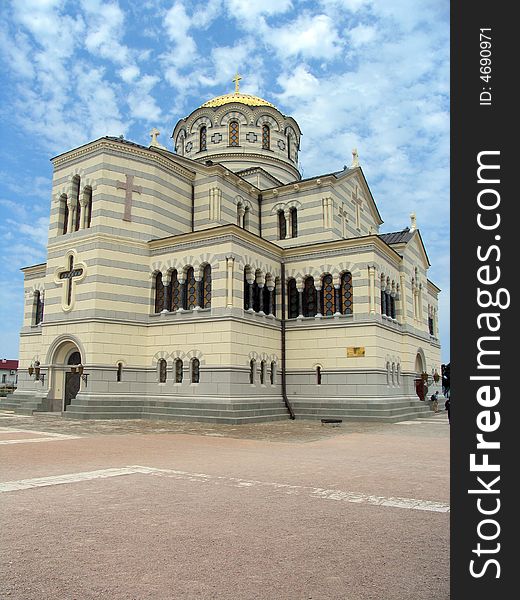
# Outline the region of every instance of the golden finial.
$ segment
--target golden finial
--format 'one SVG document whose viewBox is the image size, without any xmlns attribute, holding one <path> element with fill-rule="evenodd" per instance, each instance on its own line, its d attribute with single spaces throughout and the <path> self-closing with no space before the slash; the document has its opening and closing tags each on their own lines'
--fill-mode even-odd
<svg viewBox="0 0 520 600">
<path fill-rule="evenodd" d="M 232 80 L 235 84 L 235 92 L 236 94 L 239 93 L 239 82 L 242 78 L 237 71 L 236 75 L 235 76 Z"/>
</svg>

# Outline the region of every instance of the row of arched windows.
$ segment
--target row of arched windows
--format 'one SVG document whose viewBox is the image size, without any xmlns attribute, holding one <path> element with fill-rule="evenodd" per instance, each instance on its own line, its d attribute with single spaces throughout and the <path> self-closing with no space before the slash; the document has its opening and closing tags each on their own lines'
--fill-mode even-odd
<svg viewBox="0 0 520 600">
<path fill-rule="evenodd" d="M 240 126 L 238 121 L 233 120 L 228 123 L 228 145 L 234 147 L 239 146 L 240 136 Z M 269 150 L 271 145 L 270 125 L 263 124 L 262 129 L 262 136 L 261 141 L 262 149 Z M 207 125 L 202 125 L 199 130 L 199 151 L 207 151 Z M 288 155 L 290 159 L 290 146 L 289 142 L 290 138 L 288 138 Z"/>
<path fill-rule="evenodd" d="M 190 383 L 200 383 L 200 362 L 198 358 L 191 358 L 189 365 Z M 183 359 L 178 358 L 173 361 L 173 367 L 174 383 L 183 383 Z M 159 359 L 157 365 L 158 383 L 167 383 L 168 370 L 166 359 Z"/>
<path fill-rule="evenodd" d="M 394 281 L 382 274 L 381 277 L 381 314 L 395 320 L 396 318 L 396 301 L 399 291 L 399 287 Z"/>
<path fill-rule="evenodd" d="M 243 289 L 243 306 L 244 310 L 276 316 L 276 281 L 270 274 L 264 277 L 258 269 L 253 273 L 251 267 L 246 266 L 244 270 Z"/>
<path fill-rule="evenodd" d="M 276 368 L 277 366 L 275 361 L 271 361 L 269 367 L 269 378 L 267 373 L 268 365 L 267 361 L 264 360 L 260 361 L 259 382 L 262 385 L 266 385 L 269 380 L 270 385 L 276 385 Z M 254 385 L 257 381 L 257 362 L 254 358 L 250 360 L 249 380 L 250 384 Z"/>
<path fill-rule="evenodd" d="M 169 284 L 164 282 L 162 273 L 160 272 L 155 275 L 155 287 L 154 312 L 159 313 L 164 311 L 171 312 L 179 310 L 191 310 L 196 308 L 211 309 L 211 265 L 205 265 L 201 272 L 200 277 L 196 277 L 193 267 L 189 267 L 180 274 L 175 268 L 169 272 L 170 278 Z"/>
<path fill-rule="evenodd" d="M 62 234 L 74 232 L 81 229 L 90 228 L 92 215 L 92 190 L 91 186 L 86 186 L 81 190 L 81 177 L 77 175 L 72 178 L 71 192 L 70 197 L 63 193 L 60 199 L 60 212 L 61 230 Z"/>
<path fill-rule="evenodd" d="M 344 272 L 341 277 L 339 286 L 334 286 L 332 274 L 326 273 L 321 278 L 321 285 L 316 288 L 313 276 L 308 276 L 304 279 L 302 288 L 298 290 L 297 281 L 293 278 L 289 279 L 287 285 L 288 309 L 288 318 L 324 316 L 326 317 L 338 314 L 348 315 L 353 313 L 353 300 L 352 277 L 351 272 Z"/>
</svg>

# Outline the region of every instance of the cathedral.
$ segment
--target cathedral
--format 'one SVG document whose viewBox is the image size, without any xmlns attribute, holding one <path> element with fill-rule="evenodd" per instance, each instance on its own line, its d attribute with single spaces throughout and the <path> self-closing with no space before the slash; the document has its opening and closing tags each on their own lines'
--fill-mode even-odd
<svg viewBox="0 0 520 600">
<path fill-rule="evenodd" d="M 324 419 L 392 421 L 414 418 L 430 412 L 425 397 L 429 385 L 436 385 L 440 364 L 437 286 L 428 279 L 429 260 L 413 213 L 403 230 L 381 234 L 382 219 L 354 149 L 350 166 L 305 180 L 298 169 L 301 132 L 297 122 L 264 99 L 240 92 L 237 74 L 234 92 L 210 99 L 176 124 L 172 134 L 173 152 L 158 142 L 159 131 L 152 129 L 149 147 L 119 137 L 103 137 L 54 157 L 47 262 L 23 268 L 25 282 L 24 322 L 21 331 L 18 388 L 0 404 L 20 414 L 55 411 L 70 419 L 175 419 L 230 423 L 241 423 L 287 419 Z"/>
</svg>

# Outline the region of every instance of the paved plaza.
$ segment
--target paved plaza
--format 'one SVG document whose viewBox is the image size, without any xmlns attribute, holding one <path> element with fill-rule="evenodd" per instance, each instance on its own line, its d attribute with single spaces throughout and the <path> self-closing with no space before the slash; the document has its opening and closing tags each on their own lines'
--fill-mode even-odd
<svg viewBox="0 0 520 600">
<path fill-rule="evenodd" d="M 76 421 L 45 414 L 24 418 L 5 411 L 0 413 L 0 598 L 22 600 L 177 600 L 190 599 L 263 600 L 444 600 L 449 598 L 449 428 L 445 412 L 422 419 L 392 424 L 343 422 L 339 427 L 300 420 L 235 426 L 171 421 Z"/>
</svg>

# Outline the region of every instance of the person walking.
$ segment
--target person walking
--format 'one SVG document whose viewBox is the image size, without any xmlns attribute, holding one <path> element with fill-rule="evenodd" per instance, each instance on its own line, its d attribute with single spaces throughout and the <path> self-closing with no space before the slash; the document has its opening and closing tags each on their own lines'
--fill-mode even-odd
<svg viewBox="0 0 520 600">
<path fill-rule="evenodd" d="M 449 397 L 448 397 L 445 403 L 445 409 L 447 412 L 449 424 L 451 422 L 450 419 L 450 401 Z"/>
</svg>

